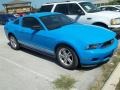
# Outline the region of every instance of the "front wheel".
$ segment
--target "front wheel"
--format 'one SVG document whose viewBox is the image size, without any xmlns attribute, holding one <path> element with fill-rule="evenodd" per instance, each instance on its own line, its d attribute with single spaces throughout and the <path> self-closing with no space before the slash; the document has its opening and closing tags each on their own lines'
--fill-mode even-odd
<svg viewBox="0 0 120 90">
<path fill-rule="evenodd" d="M 100 23 L 95 23 L 97 24 L 92 24 L 94 25 L 106 28 L 108 29 L 108 26 L 104 24 Z"/>
<path fill-rule="evenodd" d="M 20 48 L 19 44 L 16 38 L 12 35 L 10 36 L 9 37 L 10 45 L 12 49 L 17 50 Z"/>
<path fill-rule="evenodd" d="M 58 54 L 56 56 L 58 61 L 61 66 L 67 69 L 71 69 L 69 70 L 77 68 L 78 64 L 78 58 L 74 50 L 69 47 L 65 46 L 61 46 L 63 47 L 58 47 L 57 50 L 56 54 Z"/>
</svg>

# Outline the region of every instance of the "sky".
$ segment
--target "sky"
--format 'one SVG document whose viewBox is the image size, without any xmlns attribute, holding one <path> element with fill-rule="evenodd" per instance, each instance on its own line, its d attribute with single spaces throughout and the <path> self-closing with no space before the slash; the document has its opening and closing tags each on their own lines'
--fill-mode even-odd
<svg viewBox="0 0 120 90">
<path fill-rule="evenodd" d="M 24 1 L 31 1 L 32 2 L 32 6 L 36 8 L 39 8 L 41 5 L 42 4 L 50 2 L 58 2 L 58 0 L 21 0 Z M 2 5 L 2 4 L 7 3 L 12 1 L 14 0 L 0 0 L 0 10 L 3 10 L 4 8 Z M 65 0 L 59 0 L 59 2 L 62 1 L 67 1 Z M 85 0 L 88 1 L 93 1 L 91 0 Z"/>
</svg>

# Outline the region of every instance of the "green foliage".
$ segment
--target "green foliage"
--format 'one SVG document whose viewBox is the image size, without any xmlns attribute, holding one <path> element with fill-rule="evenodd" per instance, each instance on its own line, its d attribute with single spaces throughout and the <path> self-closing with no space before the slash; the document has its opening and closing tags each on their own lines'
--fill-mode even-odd
<svg viewBox="0 0 120 90">
<path fill-rule="evenodd" d="M 114 0 L 108 3 L 112 5 L 116 5 L 120 4 L 120 0 Z"/>
<path fill-rule="evenodd" d="M 76 81 L 75 79 L 69 76 L 65 76 L 61 75 L 60 78 L 59 78 L 52 83 L 54 84 L 56 89 L 61 90 L 69 90 L 74 87 L 74 85 Z"/>
<path fill-rule="evenodd" d="M 120 90 L 120 80 L 116 88 L 116 90 Z"/>
<path fill-rule="evenodd" d="M 98 78 L 95 83 L 90 89 L 91 90 L 101 90 L 105 83 L 109 78 L 112 73 L 118 64 L 119 62 L 120 64 L 120 47 L 112 58 L 110 62 L 107 63 L 102 66 L 102 72 L 103 72 L 101 76 L 101 77 Z M 120 90 L 120 81 L 119 83 L 116 90 Z"/>
</svg>

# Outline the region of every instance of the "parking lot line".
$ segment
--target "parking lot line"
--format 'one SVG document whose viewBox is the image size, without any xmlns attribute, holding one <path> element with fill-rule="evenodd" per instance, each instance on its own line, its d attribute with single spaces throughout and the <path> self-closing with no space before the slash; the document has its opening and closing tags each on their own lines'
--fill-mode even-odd
<svg viewBox="0 0 120 90">
<path fill-rule="evenodd" d="M 4 57 L 0 56 L 0 59 L 2 59 L 8 62 L 9 63 L 10 63 L 18 67 L 19 68 L 23 69 L 34 74 L 43 78 L 49 82 L 53 82 L 55 80 L 53 79 L 39 73 L 32 70 L 23 66 L 12 61 Z"/>
</svg>

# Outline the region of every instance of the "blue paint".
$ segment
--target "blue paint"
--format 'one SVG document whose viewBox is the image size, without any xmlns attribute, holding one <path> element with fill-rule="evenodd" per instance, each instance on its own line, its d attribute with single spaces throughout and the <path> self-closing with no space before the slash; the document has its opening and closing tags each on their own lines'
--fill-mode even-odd
<svg viewBox="0 0 120 90">
<path fill-rule="evenodd" d="M 55 47 L 60 44 L 66 44 L 72 47 L 75 51 L 78 56 L 79 59 L 81 64 L 86 65 L 96 64 L 107 61 L 107 59 L 111 57 L 113 53 L 116 49 L 118 45 L 118 42 L 116 38 L 116 34 L 113 32 L 107 29 L 101 27 L 89 25 L 83 25 L 78 23 L 68 24 L 70 25 L 65 25 L 59 28 L 51 30 L 44 28 L 43 30 L 37 31 L 27 28 L 22 27 L 21 24 L 23 18 L 19 18 L 20 22 L 20 24 L 18 25 L 16 25 L 12 22 L 7 23 L 5 26 L 5 30 L 7 37 L 9 33 L 13 33 L 16 37 L 21 43 L 39 50 L 41 50 L 45 52 L 50 53 L 55 55 Z M 61 15 L 63 14 L 55 13 L 49 13 L 45 12 L 47 13 L 41 13 L 31 14 L 24 17 L 33 17 L 37 19 L 42 25 L 44 27 L 46 27 L 43 23 L 39 18 L 44 16 L 53 15 Z M 88 46 L 93 45 L 101 44 L 104 45 L 105 43 L 106 42 L 111 40 L 113 40 L 113 41 L 109 46 L 103 47 L 92 48 L 88 48 Z"/>
</svg>

